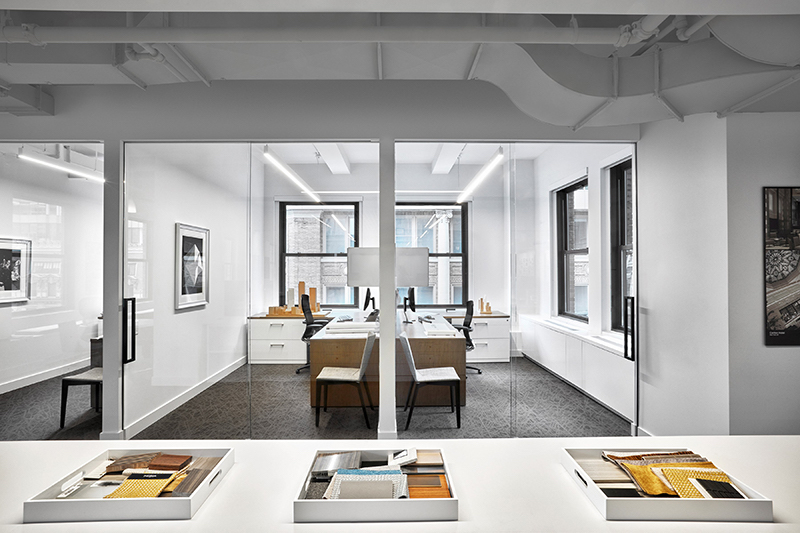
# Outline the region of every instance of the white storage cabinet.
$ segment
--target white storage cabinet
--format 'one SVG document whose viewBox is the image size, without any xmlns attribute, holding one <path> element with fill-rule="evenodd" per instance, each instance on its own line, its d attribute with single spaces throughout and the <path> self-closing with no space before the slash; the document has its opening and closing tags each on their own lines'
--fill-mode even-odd
<svg viewBox="0 0 800 533">
<path fill-rule="evenodd" d="M 302 364 L 306 362 L 306 343 L 301 340 L 306 327 L 302 318 L 282 317 L 278 318 L 252 318 L 248 319 L 249 329 L 249 363 L 254 364 Z"/>
</svg>

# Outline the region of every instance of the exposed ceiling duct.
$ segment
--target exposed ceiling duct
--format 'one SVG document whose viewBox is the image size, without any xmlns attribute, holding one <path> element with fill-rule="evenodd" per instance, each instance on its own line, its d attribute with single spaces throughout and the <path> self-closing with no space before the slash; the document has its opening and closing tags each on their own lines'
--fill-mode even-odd
<svg viewBox="0 0 800 533">
<path fill-rule="evenodd" d="M 128 14 L 120 20 L 107 12 L 64 18 L 61 25 L 52 24 L 62 15 L 36 18 L 35 12 L 24 12 L 30 23 L 5 25 L 0 32 L 0 42 L 6 42 L 6 63 L 0 63 L 0 94 L 0 110 L 17 114 L 53 114 L 54 102 L 40 86 L 83 83 L 106 84 L 134 83 L 145 90 L 150 85 L 221 80 L 326 79 L 359 79 L 482 80 L 500 87 L 521 110 L 540 121 L 574 128 L 639 123 L 713 111 L 721 116 L 740 111 L 800 80 L 796 67 L 800 62 L 800 15 L 766 16 L 570 16 L 395 13 L 381 16 L 371 13 L 225 15 L 185 13 L 171 17 L 165 13 Z M 16 95 L 24 103 L 2 106 Z"/>
</svg>

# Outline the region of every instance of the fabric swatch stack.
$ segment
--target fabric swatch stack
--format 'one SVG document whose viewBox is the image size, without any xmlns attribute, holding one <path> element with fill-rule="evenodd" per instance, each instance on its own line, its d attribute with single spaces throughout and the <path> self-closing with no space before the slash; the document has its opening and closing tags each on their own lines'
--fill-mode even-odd
<svg viewBox="0 0 800 533">
<path fill-rule="evenodd" d="M 602 458 L 620 467 L 629 477 L 641 495 L 646 496 L 693 498 L 745 498 L 744 494 L 736 487 L 726 474 L 706 458 L 689 450 L 675 451 L 665 450 L 642 453 L 603 451 Z"/>
</svg>

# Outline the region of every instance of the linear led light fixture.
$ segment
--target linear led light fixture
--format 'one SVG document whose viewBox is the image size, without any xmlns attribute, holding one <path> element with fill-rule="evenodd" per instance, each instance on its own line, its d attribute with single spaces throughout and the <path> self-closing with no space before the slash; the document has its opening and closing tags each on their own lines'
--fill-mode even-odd
<svg viewBox="0 0 800 533">
<path fill-rule="evenodd" d="M 17 156 L 20 159 L 53 169 L 61 171 L 74 176 L 82 177 L 95 182 L 104 183 L 105 181 L 103 173 L 95 171 L 68 161 L 51 157 L 44 154 L 27 149 L 24 146 L 19 148 Z"/>
<path fill-rule="evenodd" d="M 303 193 L 307 194 L 312 198 L 314 202 L 320 203 L 321 199 L 301 177 L 285 163 L 267 146 L 265 146 L 263 152 L 265 159 L 284 175 L 297 185 Z"/>
<path fill-rule="evenodd" d="M 456 203 L 462 203 L 468 198 L 481 183 L 503 159 L 504 155 L 502 147 L 500 147 L 490 159 L 478 172 L 472 180 L 468 184 L 457 198 Z"/>
<path fill-rule="evenodd" d="M 336 223 L 348 236 L 353 242 L 355 241 L 354 237 L 349 233 L 349 231 L 338 218 L 335 214 L 331 213 L 331 216 Z"/>
</svg>

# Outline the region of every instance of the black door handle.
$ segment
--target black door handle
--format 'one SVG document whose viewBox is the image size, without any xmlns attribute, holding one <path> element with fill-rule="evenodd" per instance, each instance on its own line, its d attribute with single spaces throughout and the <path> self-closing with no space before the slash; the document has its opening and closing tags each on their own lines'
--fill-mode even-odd
<svg viewBox="0 0 800 533">
<path fill-rule="evenodd" d="M 636 309 L 635 304 L 635 298 L 629 295 L 625 300 L 623 318 L 624 342 L 624 357 L 632 361 L 636 361 L 636 324 L 635 313 Z M 629 337 L 630 339 L 630 350 L 629 347 Z"/>
<path fill-rule="evenodd" d="M 123 364 L 128 364 L 136 361 L 136 336 L 135 332 L 136 326 L 136 298 L 123 298 L 123 303 L 122 316 L 123 320 L 122 329 L 122 342 L 123 348 L 122 352 L 123 360 Z M 129 338 L 130 340 L 130 350 L 129 347 Z"/>
</svg>

